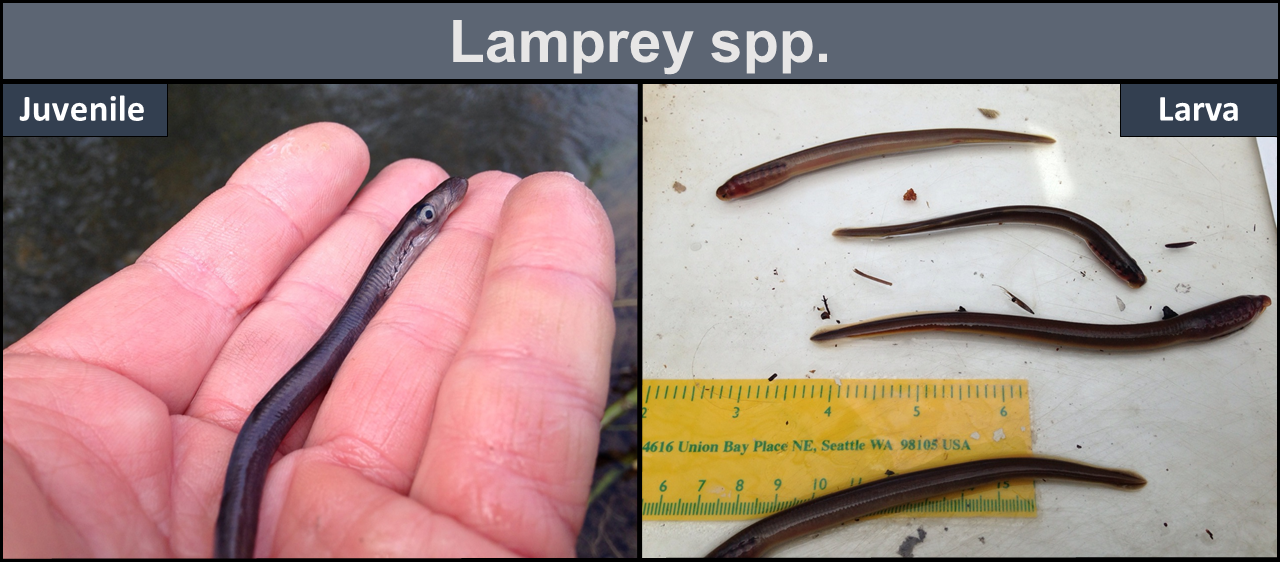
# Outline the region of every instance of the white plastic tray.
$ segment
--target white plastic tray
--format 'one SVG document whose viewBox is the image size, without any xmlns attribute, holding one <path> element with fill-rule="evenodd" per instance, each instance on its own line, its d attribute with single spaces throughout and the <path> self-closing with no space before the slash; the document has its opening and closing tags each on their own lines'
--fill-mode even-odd
<svg viewBox="0 0 1280 562">
<path fill-rule="evenodd" d="M 847 525 L 777 550 L 787 556 L 895 555 L 904 539 L 921 526 L 929 536 L 914 552 L 925 556 L 1146 555 L 1276 555 L 1277 477 L 1276 308 L 1268 309 L 1255 325 L 1226 339 L 1152 352 L 1089 352 L 988 337 L 932 333 L 839 342 L 839 347 L 811 342 L 825 295 L 836 318 L 846 323 L 896 313 L 952 309 L 1023 314 L 993 283 L 1009 288 L 1044 318 L 1106 323 L 1156 321 L 1163 305 L 1182 312 L 1242 294 L 1277 295 L 1276 236 L 1256 143 L 1252 138 L 1120 138 L 1118 86 L 668 86 L 644 87 L 643 286 L 643 377 L 654 378 L 954 377 L 1030 379 L 1036 452 L 1137 471 L 1151 482 L 1137 493 L 1056 482 L 1039 486 L 1039 518 L 883 519 Z M 913 153 L 846 164 L 806 175 L 751 198 L 719 201 L 713 191 L 733 174 L 782 155 L 842 138 L 883 132 L 952 127 L 1000 129 L 1053 136 L 1054 145 L 976 145 Z M 1105 227 L 1140 263 L 1149 278 L 1145 287 L 1132 290 L 1098 262 L 1081 240 L 1059 231 L 1035 226 L 990 226 L 888 240 L 839 240 L 829 234 L 836 227 L 904 222 L 1009 203 L 1051 205 L 1079 212 Z M 744 526 L 742 522 L 643 524 L 646 556 L 700 556 Z M 855 268 L 895 283 L 890 288 L 854 275 Z M 1197 245 L 1173 251 L 1164 244 L 1190 240 Z M 983 118 L 978 107 L 1000 110 L 998 119 Z M 919 197 L 913 204 L 901 198 L 910 187 Z"/>
</svg>

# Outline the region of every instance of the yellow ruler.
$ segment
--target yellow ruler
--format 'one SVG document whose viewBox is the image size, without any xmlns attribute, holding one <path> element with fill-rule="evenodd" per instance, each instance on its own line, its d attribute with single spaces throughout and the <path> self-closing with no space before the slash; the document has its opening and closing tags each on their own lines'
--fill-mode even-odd
<svg viewBox="0 0 1280 562">
<path fill-rule="evenodd" d="M 755 519 L 802 502 L 891 474 L 998 456 L 1031 454 L 1029 398 L 1026 380 L 830 380 L 751 380 L 648 380 L 643 383 L 641 411 L 643 427 L 642 517 L 646 520 L 718 520 Z M 880 514 L 959 516 L 1035 516 L 1034 487 L 1030 480 L 1012 480 L 893 508 Z"/>
</svg>

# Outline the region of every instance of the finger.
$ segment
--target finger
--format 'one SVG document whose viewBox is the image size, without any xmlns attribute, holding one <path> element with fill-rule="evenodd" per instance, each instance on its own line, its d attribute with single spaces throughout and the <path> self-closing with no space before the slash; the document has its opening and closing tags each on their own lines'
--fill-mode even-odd
<svg viewBox="0 0 1280 562">
<path fill-rule="evenodd" d="M 297 128 L 274 140 L 251 156 L 221 189 L 212 194 L 156 242 L 136 262 L 73 300 L 7 351 L 40 354 L 83 361 L 118 372 L 162 399 L 172 412 L 184 410 L 209 367 L 242 318 L 301 251 L 332 221 L 362 181 L 368 166 L 368 150 L 356 134 L 342 125 L 323 123 Z"/>
<path fill-rule="evenodd" d="M 528 177 L 513 189 L 503 208 L 500 225 L 489 260 L 483 291 L 470 331 L 440 389 L 431 434 L 411 495 L 432 510 L 449 516 L 523 555 L 570 556 L 583 516 L 598 441 L 599 423 L 607 393 L 609 356 L 613 337 L 614 249 L 610 221 L 587 187 L 565 173 L 546 173 Z"/>
</svg>

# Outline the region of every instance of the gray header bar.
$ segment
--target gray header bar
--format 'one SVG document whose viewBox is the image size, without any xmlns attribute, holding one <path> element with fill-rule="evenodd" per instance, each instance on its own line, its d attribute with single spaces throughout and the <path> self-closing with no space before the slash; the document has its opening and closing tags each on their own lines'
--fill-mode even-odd
<svg viewBox="0 0 1280 562">
<path fill-rule="evenodd" d="M 155 4 L 128 5 L 4 4 L 4 79 L 100 80 L 527 79 L 659 81 L 701 79 L 835 79 L 1094 80 L 1277 79 L 1277 4 L 943 4 L 359 4 Z"/>
</svg>

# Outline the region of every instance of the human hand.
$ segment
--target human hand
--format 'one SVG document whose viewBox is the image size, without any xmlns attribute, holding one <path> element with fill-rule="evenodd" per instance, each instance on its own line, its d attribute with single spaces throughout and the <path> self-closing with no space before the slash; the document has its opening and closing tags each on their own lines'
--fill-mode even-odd
<svg viewBox="0 0 1280 562">
<path fill-rule="evenodd" d="M 78 297 L 4 352 L 4 556 L 209 556 L 230 447 L 247 414 L 278 379 L 313 345 L 341 307 L 381 243 L 407 209 L 448 175 L 429 161 L 405 160 L 388 166 L 351 201 L 369 166 L 368 150 L 355 133 L 339 124 L 314 124 L 290 131 L 254 154 L 230 179 L 129 266 Z M 567 174 L 547 173 L 523 179 L 490 171 L 471 177 L 467 196 L 352 349 L 329 391 L 294 424 L 268 474 L 255 553 L 260 556 L 571 556 L 585 509 L 607 384 L 613 330 L 613 241 L 608 219 L 589 190 Z"/>
</svg>

